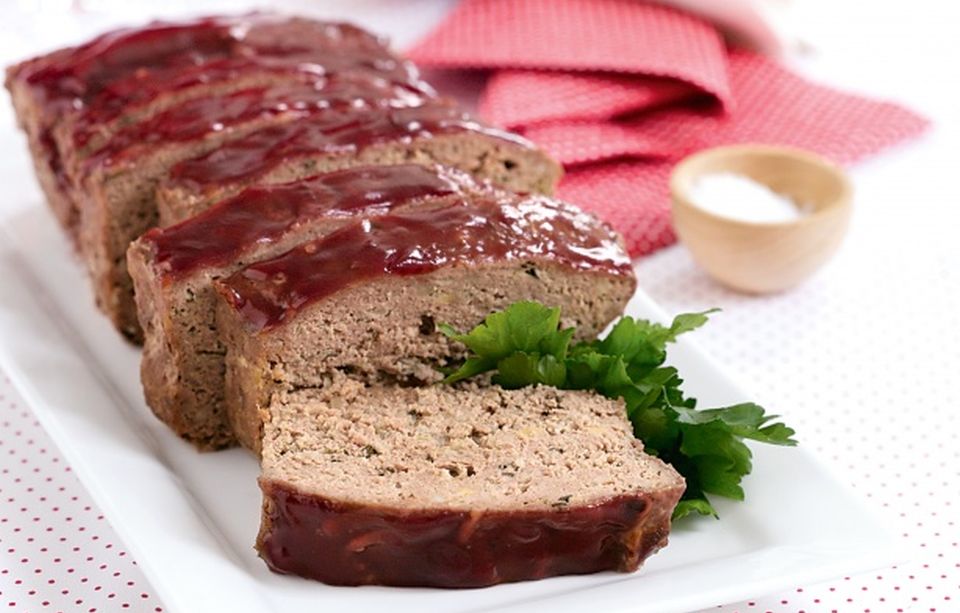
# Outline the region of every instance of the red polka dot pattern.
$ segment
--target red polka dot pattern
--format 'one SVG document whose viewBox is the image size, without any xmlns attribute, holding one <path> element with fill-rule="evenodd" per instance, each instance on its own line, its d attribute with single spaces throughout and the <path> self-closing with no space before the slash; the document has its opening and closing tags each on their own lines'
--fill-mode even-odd
<svg viewBox="0 0 960 613">
<path fill-rule="evenodd" d="M 632 125 L 620 122 L 584 122 L 555 122 L 537 125 L 520 131 L 543 148 L 572 172 L 577 172 L 575 166 L 620 158 L 664 159 L 670 157 L 680 146 L 667 132 L 637 129 Z"/>
<path fill-rule="evenodd" d="M 810 149 L 841 163 L 849 163 L 917 134 L 928 125 L 923 118 L 895 104 L 867 99 L 814 84 L 760 55 L 745 51 L 733 51 L 729 57 L 731 88 L 737 102 L 736 112 L 721 114 L 712 106 L 681 106 L 650 113 L 629 121 L 613 122 L 558 122 L 527 128 L 524 134 L 539 143 L 567 166 L 626 156 L 641 157 L 658 156 L 676 159 L 702 148 L 741 142 L 765 142 Z M 587 135 L 591 129 L 596 131 L 595 140 L 604 142 L 606 150 L 599 148 Z"/>
<path fill-rule="evenodd" d="M 409 51 L 410 58 L 427 67 L 524 68 L 550 68 L 613 71 L 672 78 L 691 84 L 725 102 L 729 99 L 722 39 L 713 26 L 699 18 L 667 7 L 628 0 L 466 0 L 457 5 L 436 29 Z"/>
<path fill-rule="evenodd" d="M 158 612 L 164 610 L 151 593 L 145 579 L 85 490 L 4 374 L 0 370 L 0 611 L 23 612 L 63 611 L 92 613 L 116 611 L 126 607 L 133 611 Z"/>
<path fill-rule="evenodd" d="M 494 124 L 512 128 L 559 120 L 608 120 L 623 115 L 670 104 L 701 92 L 702 91 L 681 81 L 643 76 L 588 72 L 573 73 L 542 70 L 505 70 L 497 70 L 487 82 L 478 106 L 479 113 Z"/>
<path fill-rule="evenodd" d="M 558 196 L 575 203 L 593 212 L 613 225 L 624 237 L 630 252 L 636 255 L 649 253 L 673 243 L 675 239 L 670 220 L 670 202 L 667 191 L 667 182 L 672 166 L 671 162 L 649 163 L 623 162 L 612 162 L 591 166 L 568 173 L 560 185 Z"/>
</svg>

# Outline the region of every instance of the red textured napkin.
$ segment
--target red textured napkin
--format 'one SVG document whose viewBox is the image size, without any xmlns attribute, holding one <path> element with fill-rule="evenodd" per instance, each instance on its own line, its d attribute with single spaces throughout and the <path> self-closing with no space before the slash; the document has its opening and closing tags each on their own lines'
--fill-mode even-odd
<svg viewBox="0 0 960 613">
<path fill-rule="evenodd" d="M 573 166 L 623 157 L 662 159 L 670 157 L 685 145 L 663 130 L 641 130 L 626 122 L 584 121 L 539 124 L 519 131 L 539 145 L 570 171 Z"/>
<path fill-rule="evenodd" d="M 744 142 L 778 144 L 808 149 L 841 163 L 848 163 L 914 135 L 923 129 L 927 121 L 912 112 L 897 105 L 845 93 L 813 83 L 789 71 L 776 62 L 754 52 L 735 50 L 729 54 L 730 90 L 738 105 L 735 112 L 724 115 L 709 105 L 688 105 L 674 106 L 620 121 L 558 121 L 521 128 L 522 132 L 568 166 L 626 156 L 638 157 L 677 158 L 707 147 Z"/>
<path fill-rule="evenodd" d="M 713 26 L 698 18 L 671 8 L 629 0 L 465 0 L 456 6 L 439 27 L 409 51 L 409 56 L 420 65 L 437 68 L 525 68 L 602 71 L 676 79 L 714 96 L 725 105 L 729 102 L 723 39 Z"/>
<path fill-rule="evenodd" d="M 503 69 L 491 75 L 480 101 L 478 111 L 489 121 L 508 128 L 514 128 L 556 120 L 606 120 L 642 110 L 648 110 L 683 100 L 705 92 L 691 84 L 667 78 L 587 72 L 572 73 L 542 70 L 515 70 Z"/>
<path fill-rule="evenodd" d="M 675 161 L 705 147 L 744 142 L 788 145 L 812 150 L 841 163 L 849 163 L 923 131 L 927 120 L 900 106 L 844 93 L 811 83 L 761 55 L 743 50 L 727 51 L 715 29 L 683 13 L 633 0 L 464 0 L 439 27 L 414 49 L 413 55 L 421 64 L 437 67 L 494 68 L 479 109 L 487 118 L 520 131 L 564 163 L 567 173 L 558 195 L 597 213 L 616 227 L 624 236 L 631 254 L 642 255 L 673 242 L 667 181 Z"/>
</svg>

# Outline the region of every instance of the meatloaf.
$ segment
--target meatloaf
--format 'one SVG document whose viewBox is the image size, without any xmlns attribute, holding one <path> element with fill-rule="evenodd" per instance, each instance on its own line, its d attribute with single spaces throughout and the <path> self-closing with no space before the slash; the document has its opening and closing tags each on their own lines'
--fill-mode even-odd
<svg viewBox="0 0 960 613">
<path fill-rule="evenodd" d="M 325 235 L 359 215 L 369 216 L 412 207 L 429 208 L 452 202 L 482 188 L 462 173 L 413 165 L 356 168 L 322 175 L 286 184 L 250 188 L 188 220 L 168 228 L 155 228 L 132 243 L 128 252 L 128 267 L 134 283 L 139 317 L 145 338 L 140 374 L 146 400 L 153 412 L 179 435 L 202 449 L 226 448 L 235 442 L 223 405 L 225 349 L 215 328 L 215 297 L 211 280 L 229 275 L 247 264 L 277 256 L 301 243 Z"/>
<path fill-rule="evenodd" d="M 145 27 L 112 31 L 82 46 L 66 48 L 9 67 L 5 78 L 19 121 L 27 135 L 37 175 L 53 211 L 72 236 L 78 221 L 77 211 L 66 190 L 68 181 L 62 166 L 59 146 L 70 136 L 81 146 L 105 137 L 123 125 L 190 98 L 265 83 L 305 70 L 318 74 L 348 66 L 383 72 L 394 78 L 416 79 L 416 69 L 389 53 L 383 40 L 353 26 L 268 15 L 253 15 L 241 17 L 209 18 L 180 23 L 156 22 Z"/>
<path fill-rule="evenodd" d="M 466 329 L 482 321 L 487 314 L 519 300 L 536 300 L 561 307 L 567 324 L 576 325 L 582 337 L 592 338 L 621 313 L 637 284 L 629 260 L 616 234 L 592 217 L 570 206 L 539 195 L 523 196 L 501 192 L 426 211 L 415 210 L 354 221 L 320 239 L 310 241 L 278 257 L 249 265 L 214 284 L 220 296 L 216 323 L 227 349 L 225 399 L 233 430 L 242 444 L 256 450 L 262 431 L 263 411 L 275 391 L 325 385 L 330 372 L 339 371 L 370 381 L 393 381 L 416 386 L 438 380 L 438 368 L 461 356 L 462 347 L 436 330 L 439 322 Z"/>
<path fill-rule="evenodd" d="M 345 73 L 322 77 L 313 83 L 244 90 L 228 95 L 191 100 L 118 132 L 100 150 L 76 160 L 64 160 L 76 186 L 74 193 L 80 212 L 80 246 L 93 280 L 98 304 L 124 334 L 137 340 L 140 334 L 133 297 L 132 283 L 126 270 L 125 253 L 132 240 L 157 223 L 155 192 L 158 181 L 177 162 L 215 149 L 231 139 L 245 135 L 259 128 L 291 121 L 318 113 L 349 113 L 360 107 L 382 108 L 423 103 L 424 95 L 408 85 L 365 75 Z"/>
<path fill-rule="evenodd" d="M 301 122 L 270 127 L 231 142 L 207 154 L 176 164 L 158 189 L 157 198 L 161 225 L 168 225 L 192 216 L 212 203 L 234 194 L 248 185 L 290 181 L 304 176 L 356 164 L 388 164 L 412 162 L 430 165 L 438 163 L 458 168 L 507 188 L 525 192 L 552 193 L 561 173 L 559 165 L 522 138 L 481 124 L 448 101 L 437 99 L 418 106 L 344 116 L 320 115 Z"/>
<path fill-rule="evenodd" d="M 189 171 L 162 191 L 166 223 L 180 220 L 256 181 L 279 182 L 327 170 L 372 163 L 447 163 L 520 190 L 550 191 L 559 177 L 559 166 L 521 139 L 483 127 L 436 99 L 433 90 L 421 80 L 414 66 L 391 53 L 383 40 L 349 25 L 267 15 L 208 19 L 179 23 L 154 23 L 145 27 L 108 33 L 85 45 L 63 49 L 9 68 L 6 76 L 20 122 L 27 133 L 38 176 L 55 213 L 79 247 L 92 276 L 97 303 L 128 338 L 140 341 L 130 280 L 124 262 L 128 242 L 158 222 L 156 185 L 177 162 L 199 157 L 215 164 L 209 172 L 241 171 L 215 189 L 207 182 L 201 198 L 185 192 Z M 253 132 L 259 134 L 234 148 L 224 146 Z M 396 109 L 424 105 L 423 112 L 402 113 Z M 253 151 L 261 158 L 257 169 L 250 166 Z"/>
<path fill-rule="evenodd" d="M 360 73 L 409 84 L 419 89 L 433 91 L 420 78 L 414 65 L 393 55 L 381 42 L 359 29 L 343 24 L 328 24 L 298 19 L 290 19 L 275 23 L 255 22 L 241 44 L 222 57 L 214 56 L 194 64 L 172 66 L 150 71 L 140 70 L 111 82 L 109 88 L 101 91 L 80 110 L 62 119 L 55 130 L 55 140 L 61 149 L 95 149 L 120 129 L 189 99 L 225 94 L 252 87 L 310 80 L 325 74 Z M 291 40 L 277 40 L 276 36 L 287 36 L 299 31 L 306 36 L 318 33 L 303 46 Z M 257 40 L 250 40 L 255 32 Z"/>
<path fill-rule="evenodd" d="M 669 465 L 644 453 L 627 420 L 623 404 L 594 394 L 539 387 L 510 391 L 495 387 L 471 389 L 371 387 L 341 378 L 330 387 L 278 394 L 271 404 L 263 440 L 262 473 L 263 510 L 257 549 L 272 569 L 339 585 L 370 584 L 462 588 L 604 570 L 631 571 L 667 542 L 671 513 L 684 489 L 684 481 Z"/>
</svg>

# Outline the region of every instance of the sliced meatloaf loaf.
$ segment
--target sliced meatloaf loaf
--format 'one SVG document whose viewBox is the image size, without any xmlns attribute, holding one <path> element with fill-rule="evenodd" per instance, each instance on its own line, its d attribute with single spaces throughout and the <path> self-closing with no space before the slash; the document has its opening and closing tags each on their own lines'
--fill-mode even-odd
<svg viewBox="0 0 960 613">
<path fill-rule="evenodd" d="M 176 164 L 158 189 L 157 197 L 161 226 L 188 218 L 213 203 L 236 193 L 248 185 L 290 181 L 303 176 L 356 164 L 390 164 L 410 162 L 432 165 L 438 163 L 455 167 L 515 191 L 551 193 L 562 173 L 559 165 L 527 141 L 514 135 L 482 125 L 445 100 L 431 100 L 423 105 L 342 116 L 320 115 L 301 122 L 267 128 L 231 142 L 207 154 Z"/>
<path fill-rule="evenodd" d="M 290 183 L 249 189 L 175 226 L 153 229 L 131 244 L 128 254 L 128 268 L 133 279 L 140 322 L 145 336 L 140 375 L 146 400 L 156 415 L 178 434 L 202 449 L 223 448 L 236 442 L 223 407 L 225 349 L 215 328 L 215 297 L 211 280 L 226 276 L 250 263 L 277 256 L 301 243 L 325 235 L 359 215 L 371 216 L 410 207 L 436 207 L 463 199 L 468 192 L 483 189 L 461 173 L 412 165 L 354 168 Z"/>
<path fill-rule="evenodd" d="M 416 210 L 355 221 L 321 239 L 308 242 L 276 258 L 251 265 L 214 283 L 221 297 L 216 321 L 227 349 L 225 401 L 234 431 L 241 443 L 256 450 L 262 430 L 263 410 L 274 393 L 286 389 L 325 385 L 330 372 L 339 370 L 370 381 L 396 380 L 410 385 L 438 380 L 437 367 L 461 355 L 462 348 L 436 330 L 437 322 L 468 329 L 491 312 L 521 300 L 537 300 L 561 307 L 567 324 L 575 324 L 583 337 L 593 337 L 622 312 L 636 285 L 630 262 L 616 235 L 606 226 L 573 207 L 542 196 L 509 195 L 501 192 L 427 211 Z"/>
<path fill-rule="evenodd" d="M 97 140 L 134 120 L 188 98 L 272 81 L 291 71 L 325 72 L 330 65 L 340 71 L 345 65 L 415 79 L 417 74 L 410 64 L 400 61 L 387 50 L 384 41 L 353 26 L 266 15 L 255 15 L 232 18 L 210 18 L 181 23 L 157 22 L 145 27 L 113 31 L 84 45 L 62 49 L 8 68 L 5 83 L 10 91 L 19 122 L 27 134 L 38 178 L 56 216 L 71 233 L 77 222 L 77 211 L 69 196 L 58 141 L 74 135 L 81 146 L 90 140 Z"/>
<path fill-rule="evenodd" d="M 163 89 L 154 93 L 141 103 L 132 103 L 117 109 L 119 103 L 107 101 L 98 106 L 103 95 L 97 97 L 80 113 L 72 114 L 58 123 L 53 130 L 54 142 L 62 158 L 83 157 L 105 145 L 114 134 L 138 122 L 148 120 L 157 114 L 190 100 L 226 95 L 246 89 L 273 87 L 284 84 L 309 83 L 324 75 L 341 74 L 363 74 L 409 84 L 424 93 L 432 91 L 427 84 L 400 73 L 395 79 L 389 74 L 350 67 L 345 60 L 354 57 L 337 54 L 334 60 L 328 60 L 322 53 L 314 52 L 311 62 L 287 58 L 259 57 L 239 59 L 232 58 L 191 69 L 171 70 Z M 115 84 L 111 91 L 141 86 L 138 79 L 131 78 Z M 156 78 L 162 75 L 150 75 Z"/>
<path fill-rule="evenodd" d="M 356 381 L 340 381 L 325 389 L 311 389 L 275 396 L 264 432 L 261 485 L 264 503 L 257 549 L 272 569 L 339 585 L 370 584 L 462 588 L 604 570 L 631 571 L 668 541 L 671 513 L 684 489 L 683 479 L 668 465 L 648 454 L 634 437 L 622 403 L 593 394 L 539 387 L 510 391 L 495 387 L 477 389 L 368 387 Z"/>
<path fill-rule="evenodd" d="M 98 304 L 125 335 L 138 340 L 140 334 L 132 292 L 132 283 L 126 270 L 125 255 L 129 242 L 157 223 L 155 193 L 158 182 L 176 162 L 213 150 L 228 141 L 261 128 L 291 121 L 318 113 L 349 114 L 358 109 L 422 104 L 424 95 L 410 86 L 367 75 L 344 73 L 319 78 L 315 83 L 243 90 L 229 95 L 191 100 L 115 134 L 105 146 L 88 156 L 65 162 L 75 181 L 74 197 L 79 204 L 81 251 L 92 275 Z"/>
</svg>

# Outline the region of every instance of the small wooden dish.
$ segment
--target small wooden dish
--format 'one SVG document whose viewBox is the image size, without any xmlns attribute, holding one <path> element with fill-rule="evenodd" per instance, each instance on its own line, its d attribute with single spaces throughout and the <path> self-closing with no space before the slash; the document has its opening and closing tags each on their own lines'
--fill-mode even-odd
<svg viewBox="0 0 960 613">
<path fill-rule="evenodd" d="M 765 293 L 781 291 L 795 286 L 824 264 L 837 250 L 848 227 L 851 214 L 852 186 L 841 169 L 817 155 L 798 149 L 760 145 L 739 145 L 711 149 L 692 155 L 678 164 L 673 171 L 670 182 L 673 205 L 673 223 L 679 238 L 689 249 L 695 260 L 717 280 L 735 289 L 752 293 Z M 786 222 L 766 223 L 743 221 L 717 215 L 695 205 L 688 197 L 697 177 L 715 173 L 734 173 L 756 181 L 808 208 L 799 219 Z"/>
</svg>

